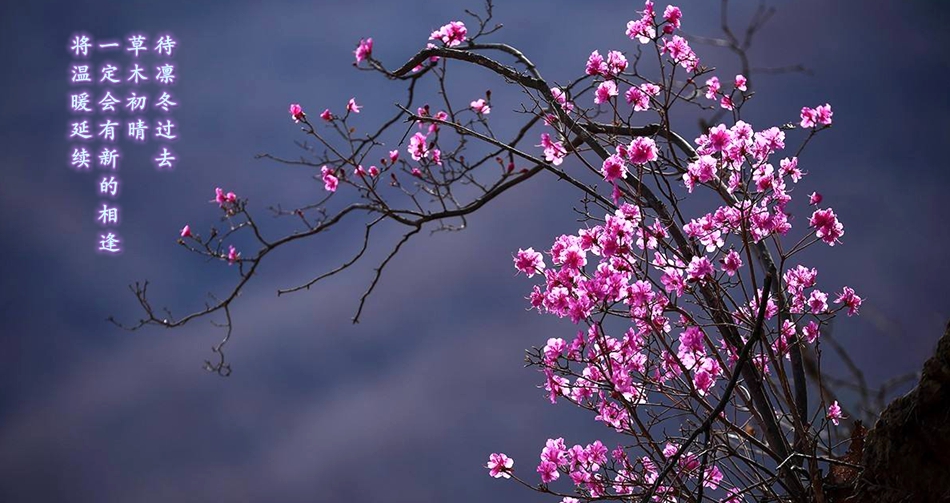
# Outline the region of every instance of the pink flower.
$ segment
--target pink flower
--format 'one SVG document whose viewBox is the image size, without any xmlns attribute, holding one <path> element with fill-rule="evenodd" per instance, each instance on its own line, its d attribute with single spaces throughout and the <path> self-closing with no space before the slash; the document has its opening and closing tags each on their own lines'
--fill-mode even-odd
<svg viewBox="0 0 950 503">
<path fill-rule="evenodd" d="M 705 471 L 703 485 L 708 488 L 716 490 L 723 479 L 724 476 L 720 469 L 715 465 Z"/>
<path fill-rule="evenodd" d="M 559 478 L 560 474 L 558 471 L 556 464 L 549 461 L 542 461 L 538 466 L 536 470 L 540 475 L 543 483 L 550 483 Z"/>
<path fill-rule="evenodd" d="M 827 414 L 827 418 L 831 420 L 834 425 L 839 425 L 839 421 L 845 418 L 839 405 L 837 401 L 835 401 L 829 406 Z"/>
<path fill-rule="evenodd" d="M 733 110 L 734 107 L 733 104 L 731 97 L 727 96 L 723 96 L 720 101 L 720 107 L 726 110 Z"/>
<path fill-rule="evenodd" d="M 355 102 L 355 98 L 352 98 L 348 101 L 346 109 L 348 112 L 359 113 L 360 113 L 360 109 L 361 107 Z"/>
<path fill-rule="evenodd" d="M 810 321 L 803 329 L 803 334 L 805 338 L 808 343 L 812 344 L 816 341 L 820 334 L 819 325 L 814 321 Z"/>
<path fill-rule="evenodd" d="M 714 269 L 708 258 L 704 257 L 694 256 L 687 268 L 687 281 L 704 281 L 706 277 L 711 277 L 714 273 Z"/>
<path fill-rule="evenodd" d="M 478 114 L 486 115 L 490 113 L 490 106 L 486 103 L 484 99 L 480 98 L 479 99 L 470 103 L 471 108 Z"/>
<path fill-rule="evenodd" d="M 706 98 L 710 100 L 715 100 L 717 95 L 720 91 L 721 88 L 719 79 L 715 75 L 706 81 L 706 85 L 707 89 L 705 95 Z"/>
<path fill-rule="evenodd" d="M 848 317 L 858 313 L 858 309 L 863 301 L 863 299 L 855 294 L 854 290 L 849 287 L 845 286 L 842 291 L 834 302 L 838 304 L 843 303 L 848 306 Z"/>
<path fill-rule="evenodd" d="M 232 192 L 225 193 L 222 188 L 215 188 L 215 199 L 209 202 L 217 202 L 221 208 L 225 208 L 227 203 L 235 203 L 237 200 L 237 196 Z"/>
<path fill-rule="evenodd" d="M 801 119 L 800 125 L 804 128 L 811 128 L 816 125 L 817 117 L 817 111 L 814 109 L 806 107 L 802 107 L 800 115 Z"/>
<path fill-rule="evenodd" d="M 626 166 L 622 158 L 618 155 L 615 154 L 608 157 L 603 163 L 601 171 L 606 181 L 611 182 L 619 178 L 626 178 L 627 174 Z"/>
<path fill-rule="evenodd" d="M 608 67 L 600 53 L 596 50 L 591 53 L 587 62 L 585 72 L 589 75 L 608 75 Z"/>
<path fill-rule="evenodd" d="M 391 150 L 389 153 L 389 158 L 391 163 L 395 163 L 397 160 L 399 155 L 398 150 Z"/>
<path fill-rule="evenodd" d="M 230 265 L 231 265 L 237 261 L 239 257 L 240 253 L 238 253 L 234 246 L 230 244 L 229 249 L 229 251 L 227 257 L 229 264 Z"/>
<path fill-rule="evenodd" d="M 736 274 L 738 270 L 743 264 L 743 263 L 739 255 L 735 250 L 731 250 L 722 260 L 722 270 L 726 272 L 728 276 L 732 277 Z"/>
<path fill-rule="evenodd" d="M 612 79 L 601 83 L 596 89 L 594 101 L 595 104 L 602 104 L 608 102 L 611 97 L 619 95 L 616 83 Z"/>
<path fill-rule="evenodd" d="M 463 22 L 457 21 L 453 21 L 448 24 L 444 25 L 438 30 L 432 32 L 430 36 L 429 40 L 441 40 L 446 46 L 453 47 L 459 45 L 466 40 L 467 30 Z"/>
<path fill-rule="evenodd" d="M 637 137 L 629 144 L 629 158 L 631 163 L 638 164 L 644 164 L 647 162 L 655 161 L 657 159 L 658 153 L 655 142 L 651 138 L 643 137 Z"/>
<path fill-rule="evenodd" d="M 305 115 L 300 104 L 294 103 L 289 106 L 289 111 L 295 123 L 296 123 L 305 118 Z"/>
<path fill-rule="evenodd" d="M 747 78 L 739 73 L 735 78 L 735 88 L 741 91 L 747 91 Z"/>
<path fill-rule="evenodd" d="M 490 475 L 494 478 L 510 478 L 513 465 L 513 460 L 503 453 L 492 453 L 486 466 L 490 471 Z"/>
<path fill-rule="evenodd" d="M 844 233 L 842 225 L 838 220 L 831 208 L 824 210 L 816 210 L 811 217 L 808 224 L 816 229 L 816 236 L 831 246 L 835 244 Z"/>
<path fill-rule="evenodd" d="M 671 33 L 675 29 L 679 29 L 681 25 L 682 12 L 679 7 L 668 5 L 663 13 L 664 20 L 668 22 L 670 28 L 667 32 L 666 26 L 664 30 L 665 33 Z"/>
<path fill-rule="evenodd" d="M 358 64 L 362 61 L 367 59 L 372 55 L 373 41 L 372 37 L 365 40 L 361 39 L 357 48 L 354 52 L 356 59 L 356 64 Z"/>
<path fill-rule="evenodd" d="M 192 237 L 192 233 L 189 225 L 185 225 L 181 230 L 180 232 L 180 236 L 181 238 Z"/>
<path fill-rule="evenodd" d="M 368 170 L 368 174 L 372 177 L 377 177 L 380 171 L 375 165 L 371 165 Z"/>
<path fill-rule="evenodd" d="M 553 97 L 558 104 L 561 105 L 562 109 L 568 112 L 572 111 L 574 107 L 572 103 L 567 100 L 567 96 L 565 92 L 559 88 L 551 88 L 550 91 Z"/>
<path fill-rule="evenodd" d="M 536 274 L 542 274 L 545 268 L 542 253 L 534 251 L 532 247 L 525 250 L 519 249 L 514 259 L 514 263 L 517 270 L 526 274 L 529 278 Z"/>
<path fill-rule="evenodd" d="M 828 295 L 816 289 L 811 292 L 808 302 L 809 307 L 814 314 L 820 314 L 825 312 L 829 309 L 827 303 Z"/>
<path fill-rule="evenodd" d="M 673 35 L 670 39 L 664 39 L 664 44 L 662 50 L 663 53 L 668 53 L 675 63 L 679 64 L 688 71 L 694 71 L 698 68 L 699 60 L 685 39 L 677 35 Z"/>
<path fill-rule="evenodd" d="M 325 185 L 325 190 L 332 192 L 336 192 L 338 185 L 338 178 L 333 174 L 333 170 L 325 165 L 321 169 L 322 175 L 322 179 Z"/>
<path fill-rule="evenodd" d="M 812 205 L 817 205 L 821 203 L 823 198 L 821 194 L 816 192 L 813 192 L 813 193 L 809 195 L 809 203 Z"/>
<path fill-rule="evenodd" d="M 331 121 L 333 118 L 333 116 L 329 109 L 327 108 L 320 114 L 320 118 L 324 120 L 325 121 Z"/>
<path fill-rule="evenodd" d="M 609 51 L 607 58 L 607 70 L 610 76 L 617 76 L 625 70 L 628 64 L 628 61 L 622 53 L 618 51 Z"/>
<path fill-rule="evenodd" d="M 408 152 L 411 156 L 413 160 L 418 161 L 428 156 L 429 151 L 427 143 L 427 136 L 417 131 L 410 140 L 410 143 L 408 148 Z"/>
<path fill-rule="evenodd" d="M 536 146 L 544 147 L 545 161 L 550 162 L 556 166 L 561 164 L 567 153 L 561 141 L 555 142 L 550 139 L 550 135 L 547 133 L 541 133 L 541 144 Z"/>
<path fill-rule="evenodd" d="M 815 108 L 815 113 L 817 122 L 823 125 L 832 125 L 832 117 L 833 113 L 830 104 L 826 104 Z"/>
</svg>

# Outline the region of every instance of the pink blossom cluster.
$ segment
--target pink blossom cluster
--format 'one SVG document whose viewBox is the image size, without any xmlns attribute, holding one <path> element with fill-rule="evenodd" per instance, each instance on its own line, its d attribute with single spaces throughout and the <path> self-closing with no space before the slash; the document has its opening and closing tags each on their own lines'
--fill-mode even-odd
<svg viewBox="0 0 950 503">
<path fill-rule="evenodd" d="M 429 40 L 437 40 L 442 41 L 447 47 L 454 47 L 459 45 L 466 40 L 467 30 L 463 22 L 459 21 L 452 21 L 431 33 Z"/>
<path fill-rule="evenodd" d="M 815 108 L 803 107 L 800 115 L 801 119 L 800 124 L 802 128 L 813 128 L 819 125 L 831 125 L 833 112 L 830 105 L 826 103 L 825 105 L 822 105 Z"/>
</svg>

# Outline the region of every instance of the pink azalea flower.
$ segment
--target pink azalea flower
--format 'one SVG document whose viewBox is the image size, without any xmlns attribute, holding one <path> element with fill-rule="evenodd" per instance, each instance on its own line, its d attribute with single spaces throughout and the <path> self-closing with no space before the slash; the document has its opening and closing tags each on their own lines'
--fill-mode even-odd
<svg viewBox="0 0 950 503">
<path fill-rule="evenodd" d="M 813 290 L 808 300 L 808 305 L 812 313 L 819 314 L 826 312 L 828 309 L 828 303 L 827 305 L 828 295 L 818 290 Z"/>
<path fill-rule="evenodd" d="M 180 236 L 181 238 L 192 237 L 192 233 L 189 225 L 185 225 L 181 230 L 180 232 Z"/>
<path fill-rule="evenodd" d="M 538 466 L 536 470 L 540 475 L 543 483 L 550 483 L 559 478 L 560 474 L 555 463 L 548 461 L 542 461 Z"/>
<path fill-rule="evenodd" d="M 706 257 L 694 256 L 687 268 L 687 281 L 705 281 L 705 278 L 712 277 L 714 273 L 714 269 L 710 261 Z"/>
<path fill-rule="evenodd" d="M 380 171 L 375 165 L 371 165 L 368 170 L 368 172 L 371 177 L 377 177 Z"/>
<path fill-rule="evenodd" d="M 832 247 L 844 233 L 842 225 L 838 220 L 831 208 L 824 210 L 816 210 L 811 217 L 808 224 L 816 229 L 816 236 Z"/>
<path fill-rule="evenodd" d="M 601 171 L 606 181 L 611 182 L 619 178 L 626 178 L 627 174 L 626 166 L 622 158 L 618 155 L 615 154 L 608 157 L 603 163 Z"/>
<path fill-rule="evenodd" d="M 490 475 L 494 478 L 510 478 L 514 461 L 503 453 L 492 453 L 486 466 L 490 470 Z"/>
<path fill-rule="evenodd" d="M 229 251 L 227 255 L 228 260 L 230 266 L 237 261 L 240 255 L 232 244 L 229 247 Z"/>
<path fill-rule="evenodd" d="M 724 476 L 720 469 L 715 465 L 714 465 L 706 470 L 703 479 L 703 485 L 708 488 L 716 490 L 723 479 Z"/>
<path fill-rule="evenodd" d="M 547 133 L 541 133 L 541 144 L 536 146 L 543 146 L 546 161 L 550 162 L 556 166 L 561 164 L 567 153 L 563 146 L 562 142 L 559 141 L 555 142 L 550 139 L 550 135 Z"/>
<path fill-rule="evenodd" d="M 490 113 L 490 106 L 486 103 L 484 99 L 480 98 L 479 99 L 470 103 L 470 107 L 478 114 L 486 115 Z"/>
<path fill-rule="evenodd" d="M 322 179 L 325 185 L 325 190 L 332 192 L 336 192 L 338 185 L 338 178 L 333 174 L 333 170 L 325 165 L 321 169 L 322 175 Z"/>
<path fill-rule="evenodd" d="M 671 33 L 675 29 L 679 29 L 681 25 L 682 12 L 679 7 L 668 5 L 665 10 L 663 16 L 665 21 L 669 22 L 669 31 L 664 27 L 665 33 Z"/>
<path fill-rule="evenodd" d="M 217 202 L 221 208 L 225 208 L 227 203 L 233 203 L 237 201 L 237 196 L 232 192 L 225 193 L 223 189 L 219 188 L 215 188 L 215 199 L 209 202 Z"/>
<path fill-rule="evenodd" d="M 360 113 L 360 109 L 361 107 L 355 102 L 355 98 L 351 98 L 348 102 L 346 108 L 348 112 L 359 113 Z"/>
<path fill-rule="evenodd" d="M 361 39 L 357 48 L 354 52 L 356 59 L 356 64 L 358 64 L 362 61 L 367 59 L 372 55 L 373 41 L 372 37 L 365 40 Z"/>
<path fill-rule="evenodd" d="M 839 421 L 845 418 L 839 405 L 837 401 L 835 401 L 828 407 L 827 417 L 835 426 L 839 425 Z"/>
<path fill-rule="evenodd" d="M 707 89 L 705 95 L 706 98 L 710 100 L 715 100 L 717 95 L 720 91 L 721 88 L 719 78 L 714 76 L 709 79 L 707 79 L 706 84 Z"/>
<path fill-rule="evenodd" d="M 806 340 L 809 344 L 813 344 L 816 341 L 820 334 L 819 325 L 814 321 L 810 321 L 803 329 L 803 334 Z"/>
<path fill-rule="evenodd" d="M 738 270 L 743 264 L 743 263 L 739 255 L 735 250 L 731 250 L 722 260 L 722 270 L 726 272 L 728 276 L 732 277 L 736 274 Z"/>
<path fill-rule="evenodd" d="M 410 143 L 408 148 L 408 152 L 411 156 L 413 160 L 418 161 L 425 157 L 427 157 L 429 153 L 427 142 L 427 136 L 417 131 L 410 140 Z"/>
<path fill-rule="evenodd" d="M 735 78 L 735 86 L 737 90 L 743 91 L 747 91 L 747 78 L 739 73 Z"/>
<path fill-rule="evenodd" d="M 585 70 L 588 75 L 608 75 L 608 67 L 600 53 L 596 50 L 591 53 L 587 62 Z"/>
<path fill-rule="evenodd" d="M 664 39 L 664 44 L 662 48 L 662 53 L 668 53 L 675 63 L 679 64 L 688 71 L 694 71 L 698 68 L 699 60 L 685 39 L 677 35 L 673 35 L 670 39 Z"/>
<path fill-rule="evenodd" d="M 466 40 L 467 30 L 463 22 L 457 21 L 453 21 L 448 24 L 444 25 L 438 30 L 432 32 L 430 36 L 429 40 L 439 40 L 449 47 L 454 47 L 459 45 Z"/>
<path fill-rule="evenodd" d="M 628 62 L 624 55 L 618 51 L 609 51 L 606 62 L 608 74 L 612 76 L 616 76 L 623 72 L 627 68 Z"/>
<path fill-rule="evenodd" d="M 727 96 L 723 96 L 720 101 L 720 107 L 727 110 L 733 110 L 734 107 L 733 104 L 731 97 Z"/>
<path fill-rule="evenodd" d="M 848 308 L 848 317 L 858 313 L 858 310 L 863 301 L 863 299 L 855 294 L 854 290 L 849 287 L 845 286 L 842 291 L 834 302 L 839 304 L 844 303 Z"/>
<path fill-rule="evenodd" d="M 567 100 L 567 96 L 565 92 L 559 88 L 551 88 L 550 91 L 556 102 L 561 105 L 562 109 L 568 112 L 572 111 L 574 107 L 572 103 Z"/>
<path fill-rule="evenodd" d="M 601 83 L 596 89 L 594 101 L 595 104 L 602 104 L 608 102 L 611 97 L 619 95 L 616 83 L 612 79 Z"/>
<path fill-rule="evenodd" d="M 514 263 L 517 270 L 526 274 L 529 278 L 536 274 L 542 274 L 545 268 L 542 254 L 536 251 L 531 247 L 526 250 L 519 249 L 514 259 Z"/>
<path fill-rule="evenodd" d="M 325 121 L 331 121 L 333 118 L 333 116 L 329 109 L 327 108 L 320 114 L 320 118 L 324 120 Z"/>
<path fill-rule="evenodd" d="M 651 138 L 643 137 L 637 137 L 629 144 L 629 160 L 634 164 L 643 164 L 656 160 L 658 155 L 656 144 Z"/>
<path fill-rule="evenodd" d="M 289 111 L 295 123 L 297 123 L 305 118 L 305 115 L 300 105 L 296 103 L 290 105 Z"/>
<path fill-rule="evenodd" d="M 801 119 L 800 125 L 804 128 L 811 128 L 816 125 L 817 117 L 817 111 L 814 109 L 806 107 L 802 107 L 800 115 Z"/>
<path fill-rule="evenodd" d="M 809 201 L 811 205 L 817 205 L 821 203 L 823 199 L 823 197 L 820 193 L 814 192 L 813 193 L 809 195 Z"/>
<path fill-rule="evenodd" d="M 826 125 L 832 125 L 832 117 L 833 113 L 830 104 L 826 104 L 815 108 L 816 119 L 819 124 Z"/>
<path fill-rule="evenodd" d="M 389 158 L 391 163 L 395 163 L 397 160 L 399 155 L 398 150 L 391 150 L 389 153 Z"/>
</svg>

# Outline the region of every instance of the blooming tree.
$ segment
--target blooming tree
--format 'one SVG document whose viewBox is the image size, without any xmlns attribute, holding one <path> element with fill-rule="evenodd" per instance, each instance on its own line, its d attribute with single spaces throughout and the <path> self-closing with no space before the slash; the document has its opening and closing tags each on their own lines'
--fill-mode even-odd
<svg viewBox="0 0 950 503">
<path fill-rule="evenodd" d="M 230 372 L 222 350 L 231 335 L 231 304 L 272 250 L 365 216 L 363 247 L 345 263 L 279 294 L 301 291 L 356 264 L 365 254 L 374 228 L 391 221 L 407 229 L 378 266 L 357 307 L 354 323 L 394 255 L 424 228 L 445 232 L 464 228 L 466 216 L 536 176 L 553 176 L 575 187 L 584 204 L 582 225 L 554 238 L 552 244 L 530 243 L 513 253 L 513 267 L 528 279 L 526 304 L 539 313 L 568 319 L 563 332 L 528 351 L 528 362 L 539 370 L 547 399 L 586 409 L 605 429 L 605 438 L 586 445 L 572 445 L 564 438 L 548 439 L 536 460 L 515 460 L 500 452 L 486 453 L 488 476 L 515 481 L 564 503 L 612 499 L 626 501 L 822 501 L 827 485 L 855 479 L 840 469 L 857 466 L 853 458 L 841 457 L 828 432 L 850 419 L 821 378 L 816 348 L 833 317 L 858 315 L 863 298 L 849 286 L 823 284 L 801 253 L 814 245 L 836 252 L 846 229 L 805 176 L 812 163 L 801 158 L 808 143 L 834 123 L 830 104 L 804 104 L 797 116 L 776 118 L 774 123 L 752 124 L 743 118 L 753 91 L 746 50 L 752 37 L 772 13 L 760 8 L 742 40 L 725 25 L 725 44 L 741 57 L 743 74 L 726 76 L 705 65 L 683 29 L 686 17 L 676 5 L 659 10 L 648 0 L 624 27 L 630 43 L 577 62 L 578 78 L 564 82 L 549 82 L 524 52 L 489 38 L 501 27 L 492 23 L 492 5 L 468 22 L 451 21 L 431 33 L 424 48 L 395 69 L 376 57 L 373 38 L 360 39 L 355 51 L 355 67 L 406 85 L 408 96 L 387 122 L 367 131 L 355 119 L 363 107 L 354 98 L 309 116 L 303 104 L 290 104 L 289 116 L 320 149 L 308 148 L 311 158 L 298 160 L 262 155 L 276 161 L 314 167 L 323 197 L 312 204 L 288 210 L 278 206 L 272 212 L 298 220 L 300 230 L 278 238 L 266 237 L 242 197 L 218 187 L 211 202 L 219 207 L 226 226 L 201 237 L 190 224 L 182 228 L 179 243 L 188 250 L 236 266 L 239 279 L 232 292 L 207 308 L 181 318 L 158 316 L 146 297 L 147 283 L 132 287 L 147 316 L 131 329 L 154 324 L 175 328 L 202 316 L 223 312 L 227 333 L 206 368 L 225 375 Z M 490 95 L 450 97 L 451 72 L 462 65 L 502 78 L 523 93 L 523 107 L 508 117 L 501 116 Z M 695 140 L 686 139 L 671 110 L 695 110 L 705 126 Z M 432 80 L 441 89 L 438 105 L 419 98 L 417 84 Z M 493 121 L 522 121 L 512 137 L 495 134 Z M 231 240 L 238 233 L 250 234 L 259 250 L 237 249 Z M 688 215 L 684 201 L 701 196 L 709 209 Z M 791 218 L 795 199 L 809 209 L 803 220 Z M 386 143 L 387 134 L 408 123 L 400 141 Z M 827 472 L 840 475 L 833 482 L 821 477 Z M 351 202 L 333 210 L 339 197 Z M 819 395 L 809 397 L 809 380 Z"/>
</svg>

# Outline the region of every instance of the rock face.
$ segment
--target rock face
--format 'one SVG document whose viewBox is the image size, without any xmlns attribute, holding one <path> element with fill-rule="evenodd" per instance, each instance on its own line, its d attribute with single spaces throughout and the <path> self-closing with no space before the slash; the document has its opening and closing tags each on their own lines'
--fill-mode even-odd
<svg viewBox="0 0 950 503">
<path fill-rule="evenodd" d="M 863 447 L 863 471 L 856 479 L 852 495 L 844 500 L 854 503 L 929 502 L 950 502 L 950 323 L 938 343 L 936 353 L 924 365 L 919 384 L 909 393 L 893 401 L 882 413 L 880 418 L 866 435 Z"/>
</svg>

